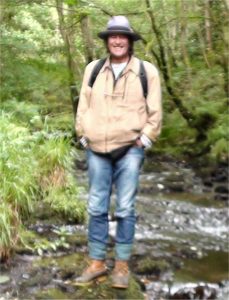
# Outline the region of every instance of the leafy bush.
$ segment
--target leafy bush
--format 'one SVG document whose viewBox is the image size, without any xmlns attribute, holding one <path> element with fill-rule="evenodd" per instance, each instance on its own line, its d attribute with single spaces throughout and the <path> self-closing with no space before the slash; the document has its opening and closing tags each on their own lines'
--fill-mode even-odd
<svg viewBox="0 0 229 300">
<path fill-rule="evenodd" d="M 35 143 L 31 141 L 31 135 L 26 127 L 20 126 L 13 123 L 12 115 L 2 113 L 0 117 L 0 128 L 1 126 L 0 141 L 1 148 L 0 155 L 0 169 L 3 176 L 0 177 L 0 194 L 5 203 L 10 203 L 12 207 L 17 210 L 22 218 L 27 217 L 32 210 L 33 206 L 32 202 L 36 199 L 39 192 L 38 177 L 38 161 L 34 160 Z"/>
<path fill-rule="evenodd" d="M 7 260 L 11 253 L 13 248 L 15 247 L 18 241 L 19 237 L 18 235 L 20 223 L 20 219 L 18 213 L 15 208 L 14 208 L 8 203 L 2 202 L 1 200 L 0 205 L 0 257 L 0 262 L 3 261 Z"/>
<path fill-rule="evenodd" d="M 23 226 L 20 231 L 20 243 L 18 243 L 16 247 L 19 252 L 24 250 L 25 248 L 31 252 L 31 253 L 35 253 L 41 256 L 45 253 L 55 251 L 59 248 L 63 248 L 68 249 L 70 245 L 66 242 L 66 237 L 69 233 L 68 232 L 64 232 L 62 228 L 60 228 L 59 232 L 58 230 L 54 230 L 55 233 L 58 237 L 55 239 L 48 237 L 41 236 L 33 231 L 29 230 L 26 230 Z"/>
<path fill-rule="evenodd" d="M 72 222 L 82 222 L 85 218 L 85 202 L 81 201 L 77 201 L 77 188 L 76 186 L 72 186 L 68 189 L 66 189 L 62 187 L 51 187 L 47 196 L 44 200 L 45 201 L 50 204 L 51 209 L 65 218 Z"/>
<path fill-rule="evenodd" d="M 71 151 L 71 141 L 63 136 L 59 138 L 47 132 L 44 124 L 44 128 L 40 131 L 31 132 L 26 126 L 20 124 L 14 115 L 2 112 L 0 116 L 0 143 L 1 147 L 0 156 L 0 168 L 2 176 L 0 178 L 0 198 L 1 202 L 0 213 L 0 259 L 6 259 L 10 254 L 18 239 L 21 220 L 28 220 L 34 209 L 36 201 L 41 201 L 44 199 L 50 203 L 50 208 L 56 212 L 71 220 L 78 221 L 83 221 L 84 217 L 85 207 L 84 202 L 78 201 L 78 188 L 72 173 L 72 161 L 76 151 Z"/>
</svg>

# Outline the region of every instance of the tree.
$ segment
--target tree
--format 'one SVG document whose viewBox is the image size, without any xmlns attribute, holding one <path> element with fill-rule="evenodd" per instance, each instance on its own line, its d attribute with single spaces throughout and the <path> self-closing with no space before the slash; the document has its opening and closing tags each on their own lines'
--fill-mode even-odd
<svg viewBox="0 0 229 300">
<path fill-rule="evenodd" d="M 74 59 L 74 33 L 72 29 L 67 26 L 66 18 L 65 17 L 63 7 L 64 4 L 62 0 L 56 0 L 56 7 L 58 15 L 59 21 L 59 29 L 65 45 L 65 50 L 67 59 L 67 63 L 69 74 L 69 82 L 70 92 L 73 110 L 74 117 L 75 117 L 77 109 L 78 103 L 79 93 L 77 89 L 76 82 L 76 73 L 77 75 L 76 67 L 76 63 Z M 72 15 L 72 11 L 68 9 L 67 14 Z"/>
</svg>

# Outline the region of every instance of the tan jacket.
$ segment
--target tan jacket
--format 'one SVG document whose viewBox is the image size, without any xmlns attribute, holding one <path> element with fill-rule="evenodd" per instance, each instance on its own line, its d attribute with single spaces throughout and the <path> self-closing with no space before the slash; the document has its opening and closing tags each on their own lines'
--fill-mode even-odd
<svg viewBox="0 0 229 300">
<path fill-rule="evenodd" d="M 89 142 L 89 146 L 92 150 L 105 153 L 126 145 L 131 144 L 143 133 L 154 142 L 160 132 L 162 117 L 160 80 L 158 72 L 155 66 L 148 62 L 144 61 L 145 68 L 148 82 L 148 93 L 147 100 L 144 98 L 142 86 L 139 77 L 139 72 L 140 62 L 136 57 L 132 56 L 129 62 L 116 82 L 114 84 L 114 76 L 110 64 L 109 57 L 100 71 L 92 88 L 88 86 L 89 79 L 92 71 L 98 60 L 92 62 L 88 64 L 85 71 L 80 96 L 76 120 L 76 128 L 78 136 L 83 136 L 87 138 Z"/>
</svg>

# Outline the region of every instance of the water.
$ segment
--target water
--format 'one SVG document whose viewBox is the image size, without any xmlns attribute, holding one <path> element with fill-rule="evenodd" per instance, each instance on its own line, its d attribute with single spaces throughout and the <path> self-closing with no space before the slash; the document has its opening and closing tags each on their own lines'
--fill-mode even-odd
<svg viewBox="0 0 229 300">
<path fill-rule="evenodd" d="M 191 168 L 185 168 L 174 163 L 166 162 L 140 174 L 140 192 L 137 198 L 136 205 L 138 217 L 133 254 L 130 264 L 132 272 L 141 285 L 145 286 L 145 294 L 149 300 L 162 299 L 204 299 L 226 299 L 229 290 L 228 271 L 228 212 L 225 203 L 212 200 L 212 195 L 204 190 L 202 182 Z M 0 284 L 0 299 L 23 298 L 29 298 L 33 295 L 39 295 L 40 299 L 59 298 L 79 299 L 81 291 L 69 288 L 64 284 L 65 280 L 73 277 L 81 272 L 85 265 L 86 240 L 87 228 L 83 225 L 76 225 L 64 224 L 62 229 L 70 234 L 68 238 L 71 245 L 69 252 L 63 249 L 52 253 L 47 253 L 45 258 L 23 255 L 16 264 L 9 269 L 3 270 L 2 274 L 11 278 L 11 285 L 5 287 Z M 109 297 L 105 292 L 95 289 L 87 294 L 90 299 Z M 78 182 L 87 188 L 87 179 L 86 172 L 78 170 L 77 174 Z M 111 220 L 110 225 L 111 247 L 116 228 L 116 222 Z M 48 229 L 46 234 L 52 236 L 59 227 L 53 223 Z M 45 220 L 32 228 L 38 232 L 44 232 Z M 87 191 L 85 188 L 82 192 L 82 198 L 87 199 Z M 112 207 L 115 203 L 115 196 L 112 196 Z M 112 246 L 108 256 L 112 258 Z M 41 276 L 35 275 L 41 271 Z M 122 297 L 128 299 L 127 294 Z M 116 298 L 121 298 L 117 293 Z M 111 298 L 115 294 L 110 294 Z"/>
<path fill-rule="evenodd" d="M 226 297 L 228 290 L 228 225 L 228 212 L 225 203 L 213 200 L 212 194 L 206 191 L 201 179 L 195 173 L 191 168 L 178 167 L 175 163 L 169 164 L 165 162 L 160 166 L 155 166 L 148 172 L 143 172 L 140 177 L 140 192 L 137 198 L 136 204 L 138 217 L 138 221 L 136 225 L 135 244 L 135 253 L 139 257 L 149 257 L 152 262 L 155 258 L 162 261 L 165 258 L 171 262 L 171 267 L 169 277 L 166 272 L 160 274 L 158 283 L 156 288 L 157 292 L 152 294 L 151 284 L 156 281 L 150 281 L 153 276 L 143 276 L 140 280 L 147 282 L 146 287 L 149 299 L 154 299 L 160 296 L 167 298 L 169 289 L 171 294 L 174 294 L 181 289 L 189 286 L 193 291 L 192 297 L 195 297 L 195 288 L 199 286 L 206 289 L 206 295 L 202 294 L 203 298 L 211 297 L 220 299 Z M 114 238 L 116 229 L 116 221 L 110 222 L 110 235 Z M 115 201 L 115 196 L 112 196 L 112 204 L 114 207 Z M 180 192 L 171 191 L 170 187 L 174 188 Z M 176 257 L 179 257 L 179 262 L 174 262 Z M 164 278 L 171 283 L 163 283 Z M 172 265 L 177 263 L 179 265 L 177 268 Z"/>
<path fill-rule="evenodd" d="M 224 280 L 228 277 L 228 271 L 229 267 L 228 260 L 228 253 L 220 251 L 207 251 L 203 257 L 197 260 L 189 259 L 185 260 L 182 269 L 178 270 L 175 274 L 175 281 L 190 282 L 201 282 L 218 283 Z"/>
</svg>

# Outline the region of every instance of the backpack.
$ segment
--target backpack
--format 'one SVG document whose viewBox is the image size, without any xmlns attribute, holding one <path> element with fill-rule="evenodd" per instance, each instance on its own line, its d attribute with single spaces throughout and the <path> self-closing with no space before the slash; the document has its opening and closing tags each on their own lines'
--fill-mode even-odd
<svg viewBox="0 0 229 300">
<path fill-rule="evenodd" d="M 144 98 L 146 99 L 148 94 L 148 87 L 147 76 L 145 68 L 142 60 L 140 60 L 139 76 L 141 83 L 143 91 Z M 104 59 L 100 59 L 94 67 L 94 68 L 92 71 L 88 84 L 88 86 L 92 88 L 99 72 L 103 66 L 106 60 L 106 58 L 102 58 Z"/>
</svg>

